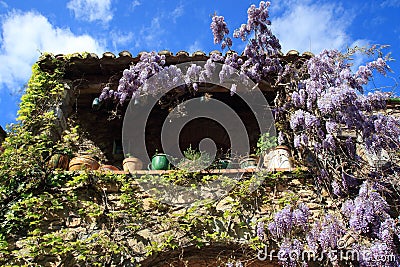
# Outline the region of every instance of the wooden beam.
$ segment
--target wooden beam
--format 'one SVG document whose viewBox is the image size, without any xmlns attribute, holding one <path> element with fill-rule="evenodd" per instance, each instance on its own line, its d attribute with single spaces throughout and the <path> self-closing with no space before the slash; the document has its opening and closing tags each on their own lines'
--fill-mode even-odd
<svg viewBox="0 0 400 267">
<path fill-rule="evenodd" d="M 79 90 L 80 95 L 81 94 L 100 94 L 102 90 L 105 86 L 105 83 L 86 83 L 88 84 L 83 84 L 76 86 L 76 90 Z M 198 92 L 204 92 L 215 93 L 226 92 L 226 93 L 230 92 L 230 90 L 231 84 L 224 84 L 227 88 L 223 87 L 219 85 L 211 84 L 200 84 L 199 87 Z M 265 83 L 262 83 L 258 85 L 259 89 L 264 92 L 271 92 L 275 91 L 273 87 L 269 84 Z M 248 88 L 243 88 L 245 87 L 238 86 L 237 88 L 237 92 L 244 92 L 248 90 Z M 116 90 L 116 87 L 112 89 Z"/>
</svg>

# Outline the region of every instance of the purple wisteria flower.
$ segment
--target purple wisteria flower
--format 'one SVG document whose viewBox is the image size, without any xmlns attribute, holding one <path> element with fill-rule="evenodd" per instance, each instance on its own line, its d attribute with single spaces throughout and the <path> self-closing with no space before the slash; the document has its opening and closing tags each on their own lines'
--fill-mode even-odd
<svg viewBox="0 0 400 267">
<path fill-rule="evenodd" d="M 257 227 L 257 235 L 261 241 L 262 240 L 264 239 L 264 233 L 265 229 L 264 226 L 265 228 L 264 222 L 258 222 Z"/>
<path fill-rule="evenodd" d="M 281 238 L 289 236 L 293 231 L 303 231 L 307 229 L 308 225 L 309 211 L 308 207 L 304 204 L 299 204 L 296 209 L 293 209 L 291 205 L 287 205 L 286 207 L 276 213 L 274 217 L 274 221 L 268 224 L 268 229 L 272 235 L 276 238 Z"/>
<path fill-rule="evenodd" d="M 398 254 L 389 246 L 385 243 L 377 240 L 374 240 L 370 246 L 358 246 L 357 251 L 360 256 L 360 266 L 377 267 L 397 267 L 400 263 L 400 259 Z"/>
<path fill-rule="evenodd" d="M 307 234 L 307 243 L 311 250 L 316 253 L 321 250 L 327 252 L 334 249 L 338 249 L 338 242 L 345 232 L 345 228 L 343 224 L 334 216 L 330 214 L 326 214 L 321 221 L 315 221 L 309 232 Z"/>
<path fill-rule="evenodd" d="M 325 124 L 327 133 L 331 134 L 335 134 L 337 133 L 339 129 L 339 125 L 336 122 L 332 121 L 326 121 L 326 123 Z"/>
<path fill-rule="evenodd" d="M 212 22 L 210 26 L 211 29 L 214 37 L 214 43 L 217 44 L 221 43 L 224 38 L 225 34 L 229 34 L 229 30 L 223 16 L 219 16 L 215 15 L 212 18 Z"/>
<path fill-rule="evenodd" d="M 101 94 L 99 98 L 102 101 L 106 99 L 114 99 L 122 104 L 128 99 L 132 97 L 136 97 L 140 94 L 136 92 L 141 88 L 141 86 L 145 85 L 146 81 L 155 74 L 159 72 L 163 69 L 165 62 L 165 55 L 159 55 L 155 52 L 148 53 L 144 52 L 141 56 L 139 62 L 129 68 L 124 70 L 122 76 L 119 81 L 118 90 L 116 91 L 112 90 L 109 86 L 104 87 Z M 149 84 L 141 89 L 148 90 L 147 93 L 154 94 L 158 88 Z"/>
<path fill-rule="evenodd" d="M 290 125 L 293 130 L 297 129 L 301 129 L 304 127 L 305 121 L 305 114 L 303 110 L 297 110 L 291 115 L 290 120 Z"/>
<path fill-rule="evenodd" d="M 390 215 L 388 214 L 389 206 L 388 204 L 377 191 L 375 191 L 371 185 L 366 182 L 360 187 L 359 195 L 353 200 L 347 200 L 342 206 L 342 213 L 349 218 L 349 224 L 350 228 L 357 232 L 368 233 L 378 231 L 374 226 L 380 225 L 381 221 L 389 219 Z"/>
<path fill-rule="evenodd" d="M 278 141 L 278 145 L 282 145 L 285 144 L 285 137 L 283 132 L 281 131 L 279 131 L 277 141 Z"/>
<path fill-rule="evenodd" d="M 306 128 L 319 127 L 320 125 L 320 120 L 314 115 L 307 112 L 305 112 L 305 116 L 304 120 L 305 122 L 305 126 Z"/>
<path fill-rule="evenodd" d="M 301 259 L 302 251 L 304 250 L 304 246 L 302 242 L 297 239 L 289 240 L 290 239 L 285 239 L 280 246 L 278 253 L 278 260 L 283 266 L 290 267 L 296 267 L 300 261 Z"/>
<path fill-rule="evenodd" d="M 322 145 L 322 146 L 324 149 L 334 151 L 336 148 L 336 144 L 335 139 L 331 134 L 327 134 L 325 139 L 323 140 Z"/>
</svg>

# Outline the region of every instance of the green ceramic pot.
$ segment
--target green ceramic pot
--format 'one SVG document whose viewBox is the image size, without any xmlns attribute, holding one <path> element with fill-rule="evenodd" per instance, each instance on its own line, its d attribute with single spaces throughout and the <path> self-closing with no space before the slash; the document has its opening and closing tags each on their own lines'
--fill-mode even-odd
<svg viewBox="0 0 400 267">
<path fill-rule="evenodd" d="M 220 169 L 228 169 L 232 168 L 232 165 L 230 160 L 226 159 L 222 159 L 218 160 L 217 164 L 217 168 Z"/>
<path fill-rule="evenodd" d="M 148 165 L 148 169 L 151 170 L 168 170 L 169 168 L 169 161 L 166 154 L 157 154 L 153 156 L 152 159 L 151 163 Z"/>
<path fill-rule="evenodd" d="M 95 110 L 99 110 L 101 106 L 102 103 L 100 102 L 99 98 L 95 98 L 92 103 L 92 109 Z"/>
<path fill-rule="evenodd" d="M 253 168 L 257 168 L 257 159 L 255 158 L 245 158 L 247 159 L 243 159 L 240 163 L 240 168 L 245 169 Z"/>
</svg>

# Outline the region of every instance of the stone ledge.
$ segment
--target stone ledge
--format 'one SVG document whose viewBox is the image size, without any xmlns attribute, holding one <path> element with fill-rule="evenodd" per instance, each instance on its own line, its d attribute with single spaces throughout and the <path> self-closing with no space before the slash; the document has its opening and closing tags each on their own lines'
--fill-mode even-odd
<svg viewBox="0 0 400 267">
<path fill-rule="evenodd" d="M 274 172 L 279 172 L 290 173 L 296 170 L 298 168 L 278 168 L 270 170 L 257 168 L 246 168 L 244 169 L 219 169 L 203 170 L 199 171 L 199 174 L 205 175 L 210 174 L 210 175 L 217 174 L 236 174 L 240 173 L 249 174 L 261 171 Z M 143 175 L 162 175 L 176 172 L 178 170 L 137 170 L 131 173 L 123 171 L 110 171 L 109 173 L 124 175 L 129 175 L 129 174 L 142 176 Z M 96 170 L 95 172 L 102 173 L 107 173 L 107 171 L 100 171 Z M 308 170 L 305 168 L 300 168 L 300 170 L 304 171 Z M 78 171 L 81 172 L 83 171 Z"/>
</svg>

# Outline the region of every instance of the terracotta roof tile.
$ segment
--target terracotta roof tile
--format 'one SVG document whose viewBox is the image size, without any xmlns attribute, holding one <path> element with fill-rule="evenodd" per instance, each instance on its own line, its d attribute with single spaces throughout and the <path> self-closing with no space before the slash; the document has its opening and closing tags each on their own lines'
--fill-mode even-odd
<svg viewBox="0 0 400 267">
<path fill-rule="evenodd" d="M 195 51 L 194 53 L 193 51 L 192 57 L 199 56 L 206 56 L 206 53 L 202 51 Z"/>
<path fill-rule="evenodd" d="M 182 51 L 178 51 L 176 54 L 176 56 L 184 56 L 189 57 L 189 53 L 185 51 L 181 50 Z"/>
<path fill-rule="evenodd" d="M 94 53 L 89 53 L 83 55 L 79 53 L 74 53 L 70 55 L 58 54 L 55 55 L 47 54 L 39 59 L 39 62 L 47 60 L 45 59 L 55 58 L 61 60 L 75 60 L 84 59 L 82 60 L 91 59 L 95 59 L 100 60 L 105 58 L 108 59 L 117 59 L 121 57 L 126 57 L 134 59 L 139 57 L 146 51 L 139 52 L 135 57 L 128 51 L 125 50 L 118 53 L 118 56 L 111 52 L 107 52 L 103 53 L 101 57 Z M 167 57 L 171 57 L 171 59 L 179 57 L 187 57 L 189 61 L 191 57 L 208 57 L 204 51 L 194 51 L 191 56 L 187 51 L 182 51 L 184 50 L 179 51 L 174 55 L 171 51 L 167 50 L 163 50 L 158 52 L 159 55 L 166 55 Z M 305 52 L 301 55 L 297 50 L 291 50 L 284 54 L 279 55 L 282 57 L 294 57 L 292 56 L 298 57 L 309 58 L 315 55 L 310 52 Z M 222 55 L 222 52 L 218 50 L 214 50 L 209 53 L 209 55 L 216 54 Z M 237 53 L 234 51 L 227 51 L 226 54 Z"/>
<path fill-rule="evenodd" d="M 209 55 L 212 56 L 210 55 L 214 54 L 222 55 L 222 52 L 218 50 L 214 50 L 210 52 Z"/>
<path fill-rule="evenodd" d="M 289 50 L 286 54 L 286 56 L 299 56 L 299 52 L 296 50 Z"/>
<path fill-rule="evenodd" d="M 228 50 L 226 53 L 226 55 L 231 55 L 237 53 L 236 51 L 232 50 Z"/>
<path fill-rule="evenodd" d="M 168 57 L 173 55 L 171 51 L 167 50 L 161 50 L 163 51 L 159 51 L 158 54 L 161 55 L 166 55 L 164 56 Z"/>
<path fill-rule="evenodd" d="M 103 54 L 103 58 L 106 58 L 111 59 L 112 58 L 113 59 L 117 57 L 111 52 L 106 52 L 104 53 Z"/>
<path fill-rule="evenodd" d="M 118 53 L 120 54 L 117 54 L 121 57 L 131 57 L 132 59 L 132 54 L 128 51 L 125 50 Z"/>
<path fill-rule="evenodd" d="M 310 58 L 315 56 L 314 55 L 312 52 L 305 52 L 302 54 L 302 57 Z"/>
</svg>

